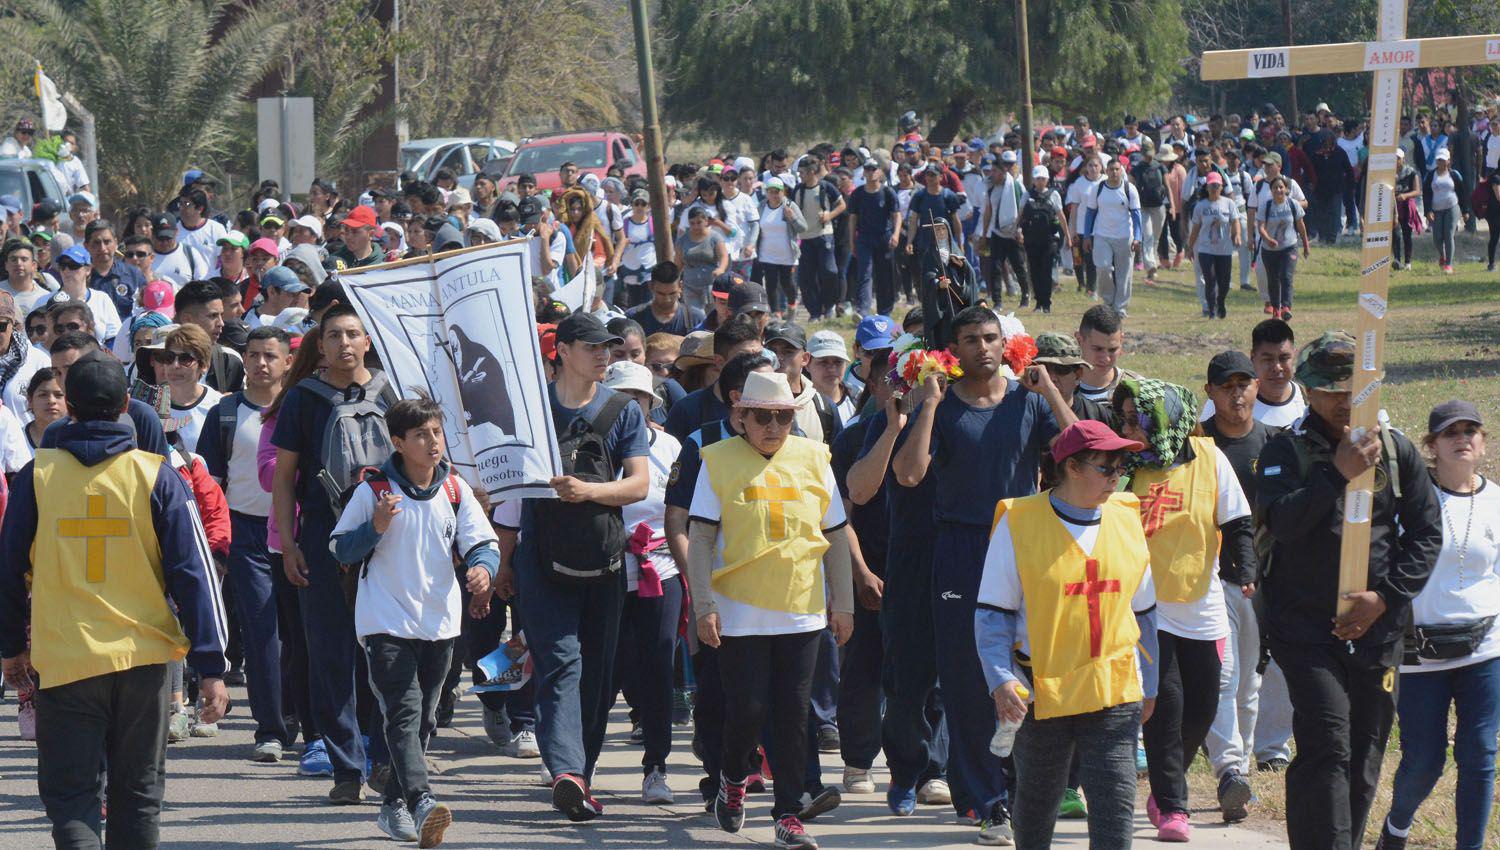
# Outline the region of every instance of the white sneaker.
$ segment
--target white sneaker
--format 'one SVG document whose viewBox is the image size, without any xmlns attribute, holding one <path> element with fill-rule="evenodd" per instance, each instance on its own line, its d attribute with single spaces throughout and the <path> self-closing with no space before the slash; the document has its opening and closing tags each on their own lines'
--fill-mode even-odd
<svg viewBox="0 0 1500 850">
<path fill-rule="evenodd" d="M 540 784 L 544 787 L 551 788 L 554 782 L 554 777 L 548 769 L 544 762 L 540 766 L 540 773 L 539 778 Z"/>
<path fill-rule="evenodd" d="M 672 789 L 669 787 L 664 769 L 656 768 L 644 777 L 642 788 L 642 802 L 647 804 L 670 805 L 674 803 L 674 795 Z"/>
<path fill-rule="evenodd" d="M 917 792 L 917 800 L 920 804 L 929 805 L 946 805 L 952 802 L 951 790 L 947 782 L 942 779 L 932 779 L 923 784 Z"/>
<path fill-rule="evenodd" d="M 514 758 L 532 759 L 540 757 L 540 752 L 535 733 L 531 731 L 522 731 L 515 736 L 506 748 L 505 755 Z"/>
<path fill-rule="evenodd" d="M 843 770 L 843 784 L 846 791 L 852 794 L 872 794 L 876 790 L 870 775 L 870 771 L 849 766 L 845 766 Z"/>
</svg>

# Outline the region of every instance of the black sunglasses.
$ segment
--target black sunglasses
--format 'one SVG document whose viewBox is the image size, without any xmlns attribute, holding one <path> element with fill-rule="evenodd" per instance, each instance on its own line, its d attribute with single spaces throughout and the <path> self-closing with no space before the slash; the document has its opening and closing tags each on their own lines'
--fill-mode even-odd
<svg viewBox="0 0 1500 850">
<path fill-rule="evenodd" d="M 170 365 L 174 363 L 181 366 L 192 366 L 199 362 L 197 356 L 189 352 L 175 352 L 164 350 L 152 351 L 151 358 L 153 362 L 164 365 Z"/>
<path fill-rule="evenodd" d="M 0 319 L 0 333 L 5 333 L 10 331 L 13 325 L 13 320 L 9 319 Z"/>
<path fill-rule="evenodd" d="M 84 330 L 84 325 L 79 322 L 71 322 L 64 324 L 53 324 L 53 330 L 54 334 L 60 335 L 67 332 L 72 332 Z"/>
<path fill-rule="evenodd" d="M 770 426 L 773 422 L 782 427 L 789 427 L 794 420 L 796 411 L 791 409 L 771 410 L 756 408 L 750 411 L 757 424 L 763 427 Z"/>
<path fill-rule="evenodd" d="M 150 252 L 142 251 L 130 251 L 124 253 L 124 257 L 132 259 L 142 259 L 150 256 Z"/>
<path fill-rule="evenodd" d="M 28 328 L 28 337 L 33 339 L 38 338 L 45 337 L 48 331 L 46 324 L 37 324 Z"/>
<path fill-rule="evenodd" d="M 659 362 L 657 363 L 648 364 L 648 368 L 654 373 L 665 376 L 670 374 L 672 368 L 672 364 L 668 362 Z"/>
<path fill-rule="evenodd" d="M 1105 465 L 1083 462 L 1084 465 L 1098 472 L 1106 478 L 1113 478 L 1124 474 L 1127 470 L 1125 466 L 1121 465 Z"/>
</svg>

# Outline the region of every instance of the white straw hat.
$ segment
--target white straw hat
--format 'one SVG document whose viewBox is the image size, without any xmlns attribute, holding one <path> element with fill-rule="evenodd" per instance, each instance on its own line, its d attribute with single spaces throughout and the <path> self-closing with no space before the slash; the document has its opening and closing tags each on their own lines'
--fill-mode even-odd
<svg viewBox="0 0 1500 850">
<path fill-rule="evenodd" d="M 744 389 L 735 407 L 770 409 L 796 409 L 797 403 L 785 375 L 777 372 L 752 372 L 747 375 Z"/>
</svg>

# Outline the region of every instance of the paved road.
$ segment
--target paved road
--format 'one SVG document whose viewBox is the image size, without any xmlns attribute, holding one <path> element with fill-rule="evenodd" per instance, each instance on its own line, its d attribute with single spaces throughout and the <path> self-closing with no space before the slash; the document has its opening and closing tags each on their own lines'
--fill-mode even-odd
<svg viewBox="0 0 1500 850">
<path fill-rule="evenodd" d="M 733 837 L 718 830 L 695 802 L 699 769 L 690 752 L 690 730 L 678 727 L 670 768 L 680 805 L 650 806 L 639 803 L 638 749 L 627 743 L 622 713 L 614 726 L 595 782 L 607 813 L 592 823 L 572 826 L 549 809 L 550 794 L 539 785 L 538 762 L 501 758 L 482 733 L 477 699 L 463 698 L 452 729 L 441 730 L 431 750 L 443 773 L 433 780 L 436 794 L 455 809 L 455 822 L 444 848 L 744 848 L 772 844 L 768 795 L 751 796 L 746 828 Z M 216 739 L 193 739 L 169 748 L 167 795 L 162 821 L 163 847 L 223 850 L 240 847 L 381 850 L 395 846 L 375 828 L 376 804 L 336 808 L 322 803 L 330 780 L 298 777 L 291 759 L 274 766 L 247 762 L 252 735 L 243 689 L 232 689 L 237 707 Z M 894 818 L 879 795 L 845 796 L 843 807 L 808 825 L 824 848 L 970 848 L 977 830 L 953 824 L 948 807 L 921 807 L 912 818 Z M 25 850 L 48 847 L 48 825 L 36 796 L 34 747 L 15 738 L 15 702 L 7 700 L 0 708 L 0 850 Z M 1199 850 L 1255 850 L 1286 847 L 1284 841 L 1254 831 L 1223 826 L 1211 812 L 1197 814 L 1193 846 Z M 1063 822 L 1055 847 L 1086 848 L 1081 822 Z M 824 755 L 825 778 L 840 778 L 837 755 Z M 1155 834 L 1140 814 L 1136 836 L 1145 845 Z M 876 779 L 882 788 L 886 777 L 881 768 Z"/>
</svg>

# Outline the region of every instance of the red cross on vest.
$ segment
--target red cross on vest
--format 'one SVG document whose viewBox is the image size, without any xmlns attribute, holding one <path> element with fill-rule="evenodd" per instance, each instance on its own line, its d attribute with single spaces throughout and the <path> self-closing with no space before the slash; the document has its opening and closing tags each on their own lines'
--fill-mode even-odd
<svg viewBox="0 0 1500 850">
<path fill-rule="evenodd" d="M 1100 595 L 1104 593 L 1120 593 L 1120 584 L 1118 580 L 1099 580 L 1099 561 L 1091 558 L 1086 561 L 1086 580 L 1082 582 L 1064 584 L 1064 593 L 1068 596 L 1085 596 L 1088 608 L 1090 639 L 1090 656 L 1096 658 L 1101 655 L 1102 635 L 1102 625 Z"/>
<path fill-rule="evenodd" d="M 1149 486 L 1147 494 L 1140 499 L 1140 506 L 1145 536 L 1150 538 L 1162 527 L 1168 514 L 1182 509 L 1184 505 L 1182 492 L 1171 490 L 1169 481 L 1162 481 Z"/>
</svg>

